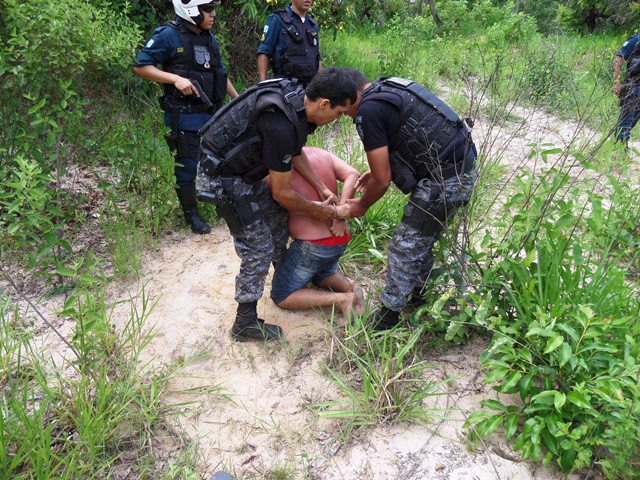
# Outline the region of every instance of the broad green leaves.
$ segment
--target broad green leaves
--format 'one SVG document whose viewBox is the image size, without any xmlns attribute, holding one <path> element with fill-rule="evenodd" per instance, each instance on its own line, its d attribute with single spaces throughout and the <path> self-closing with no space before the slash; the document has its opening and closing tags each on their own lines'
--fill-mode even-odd
<svg viewBox="0 0 640 480">
<path fill-rule="evenodd" d="M 612 180 L 611 189 L 614 193 L 605 206 L 598 195 L 575 188 L 557 199 L 554 192 L 567 188 L 567 177 L 559 174 L 542 185 L 524 177 L 518 178 L 519 190 L 507 203 L 509 223 L 504 224 L 506 232 L 502 238 L 483 237 L 483 248 L 494 254 L 481 271 L 483 288 L 471 298 L 481 298 L 484 289 L 495 299 L 488 310 L 493 315 L 491 343 L 479 358 L 487 371 L 484 380 L 502 394 L 517 394 L 522 402 L 516 407 L 508 407 L 497 400 L 483 401 L 485 415 L 472 415 L 468 422 L 475 434 L 488 435 L 501 427 L 506 437 L 514 439 L 514 447 L 526 459 L 554 462 L 565 472 L 599 462 L 611 478 L 617 475 L 629 476 L 629 467 L 640 458 L 640 389 L 638 382 L 640 359 L 636 338 L 640 332 L 640 307 L 630 279 L 625 276 L 624 262 L 636 255 L 637 240 L 625 240 L 609 226 L 637 223 L 638 190 Z M 594 209 L 584 213 L 584 198 L 590 198 Z M 543 157 L 560 153 L 554 149 L 537 152 Z M 476 325 L 486 327 L 484 317 Z"/>
</svg>

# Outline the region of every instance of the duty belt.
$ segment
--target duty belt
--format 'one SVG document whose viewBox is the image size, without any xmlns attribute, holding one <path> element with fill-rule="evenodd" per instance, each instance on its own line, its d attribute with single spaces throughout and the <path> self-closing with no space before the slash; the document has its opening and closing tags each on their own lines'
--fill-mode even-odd
<svg viewBox="0 0 640 480">
<path fill-rule="evenodd" d="M 435 175 L 431 175 L 433 180 L 446 180 L 455 176 L 456 176 L 471 172 L 474 167 L 475 163 L 475 159 L 471 160 L 466 159 L 461 162 L 458 162 L 454 164 L 445 166 L 438 169 Z"/>
<path fill-rule="evenodd" d="M 195 104 L 182 104 L 174 103 L 167 99 L 166 96 L 160 96 L 159 101 L 160 107 L 165 111 L 169 113 L 185 114 L 192 113 L 212 113 L 213 109 L 204 104 L 197 105 Z"/>
</svg>

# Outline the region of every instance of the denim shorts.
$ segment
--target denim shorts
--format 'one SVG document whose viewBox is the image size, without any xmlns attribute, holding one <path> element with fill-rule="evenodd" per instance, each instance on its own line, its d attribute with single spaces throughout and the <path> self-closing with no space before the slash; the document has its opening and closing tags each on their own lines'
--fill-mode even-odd
<svg viewBox="0 0 640 480">
<path fill-rule="evenodd" d="M 310 282 L 317 284 L 337 271 L 338 261 L 346 249 L 348 243 L 332 246 L 319 245 L 306 241 L 294 240 L 290 245 L 283 259 L 276 269 L 273 278 L 270 297 L 277 304 L 283 301 L 292 293 L 304 287 Z"/>
</svg>

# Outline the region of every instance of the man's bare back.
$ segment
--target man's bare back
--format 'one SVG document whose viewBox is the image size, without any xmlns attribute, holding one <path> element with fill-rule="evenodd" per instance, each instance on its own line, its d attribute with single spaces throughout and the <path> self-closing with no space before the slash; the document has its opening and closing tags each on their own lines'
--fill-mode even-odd
<svg viewBox="0 0 640 480">
<path fill-rule="evenodd" d="M 331 191 L 338 195 L 337 181 L 343 182 L 342 192 L 339 203 L 343 203 L 349 198 L 353 197 L 355 185 L 359 177 L 358 171 L 336 156 L 329 152 L 315 147 L 303 147 L 311 166 Z M 291 238 L 302 240 L 317 240 L 333 236 L 331 229 L 333 221 L 329 220 L 319 220 L 308 216 L 290 212 L 288 224 Z M 309 200 L 320 201 L 317 191 L 299 174 L 294 169 L 291 180 L 291 188 Z M 346 221 L 340 220 L 343 224 L 346 228 Z"/>
<path fill-rule="evenodd" d="M 349 318 L 353 310 L 360 315 L 364 310 L 364 298 L 362 290 L 337 270 L 338 255 L 332 261 L 329 253 L 329 260 L 333 273 L 323 275 L 321 279 L 317 279 L 314 273 L 321 274 L 323 266 L 319 268 L 328 252 L 340 248 L 343 253 L 349 238 L 346 220 L 320 220 L 307 215 L 302 215 L 290 210 L 288 225 L 290 236 L 294 239 L 282 261 L 276 268 L 273 279 L 271 297 L 279 307 L 287 309 L 304 309 L 336 306 L 342 311 L 345 318 Z M 359 177 L 358 171 L 331 153 L 316 147 L 304 147 L 304 152 L 312 169 L 334 194 L 338 194 L 337 181 L 343 182 L 342 189 L 339 199 L 342 205 L 354 195 L 356 183 Z M 321 202 L 316 189 L 293 169 L 289 185 L 292 189 L 308 200 Z M 310 265 L 316 260 L 319 271 L 310 270 Z M 307 255 L 305 262 L 300 262 L 300 255 Z M 312 282 L 316 288 L 311 288 L 306 284 Z"/>
</svg>

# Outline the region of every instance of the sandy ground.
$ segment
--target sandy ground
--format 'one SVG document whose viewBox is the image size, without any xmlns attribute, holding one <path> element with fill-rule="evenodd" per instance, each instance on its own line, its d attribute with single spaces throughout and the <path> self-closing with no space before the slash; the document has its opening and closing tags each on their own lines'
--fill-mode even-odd
<svg viewBox="0 0 640 480">
<path fill-rule="evenodd" d="M 153 339 L 144 355 L 144 361 L 157 365 L 185 361 L 187 365 L 174 380 L 168 402 L 192 402 L 176 422 L 193 438 L 198 440 L 203 460 L 202 473 L 206 476 L 219 469 L 231 472 L 238 478 L 274 478 L 277 472 L 287 472 L 291 478 L 338 479 L 545 479 L 563 478 L 549 469 L 536 470 L 531 464 L 518 461 L 504 444 L 482 445 L 472 454 L 465 447 L 464 417 L 485 398 L 496 398 L 496 393 L 482 383 L 477 358 L 485 344 L 481 338 L 461 347 L 452 347 L 443 354 L 433 356 L 433 380 L 453 379 L 430 406 L 444 410 L 430 425 L 370 429 L 345 444 L 339 441 L 339 424 L 317 418 L 308 408 L 311 404 L 340 399 L 338 391 L 322 374 L 322 364 L 329 353 L 331 336 L 328 332 L 331 314 L 327 311 L 293 312 L 278 309 L 265 297 L 259 304 L 259 316 L 281 325 L 286 335 L 286 342 L 265 345 L 232 342 L 228 334 L 236 309 L 233 302 L 234 280 L 239 264 L 227 230 L 217 225 L 211 235 L 175 237 L 147 256 L 142 282 L 150 299 L 156 303 L 147 323 L 153 326 Z M 114 310 L 114 320 L 125 320 L 129 314 L 128 306 L 123 304 Z M 136 291 L 122 286 L 116 295 L 124 299 Z M 208 390 L 213 386 L 220 387 L 214 393 Z"/>
<path fill-rule="evenodd" d="M 331 311 L 290 312 L 278 309 L 268 298 L 270 279 L 258 309 L 260 317 L 282 326 L 287 340 L 272 344 L 234 343 L 228 333 L 235 315 L 234 283 L 239 263 L 226 227 L 217 224 L 210 235 L 196 237 L 186 230 L 165 238 L 155 250 L 146 253 L 140 282 L 114 284 L 108 294 L 114 303 L 113 320 L 120 325 L 130 316 L 130 298 L 139 303 L 140 284 L 154 305 L 146 324 L 153 337 L 141 360 L 152 367 L 186 364 L 172 380 L 165 402 L 186 404 L 182 413 L 174 418 L 176 425 L 198 444 L 202 460 L 200 474 L 207 480 L 216 470 L 226 470 L 239 479 L 407 479 L 550 480 L 566 478 L 553 469 L 522 462 L 498 436 L 470 451 L 465 444 L 464 418 L 484 400 L 499 395 L 483 383 L 478 358 L 487 341 L 477 337 L 463 346 L 453 346 L 431 356 L 433 381 L 450 380 L 428 404 L 439 412 L 430 424 L 366 429 L 345 442 L 341 440 L 338 422 L 321 419 L 308 408 L 313 404 L 341 399 L 336 387 L 323 375 L 323 365 L 332 347 L 330 329 L 334 328 Z M 571 144 L 577 130 L 584 141 L 594 141 L 594 134 L 540 112 L 513 112 L 524 120 L 490 128 L 479 121 L 474 131 L 475 141 L 510 173 L 541 168 L 539 158 L 528 157 L 531 143 Z M 72 336 L 73 324 L 55 316 L 62 304 L 61 297 L 48 301 L 43 311 L 68 339 Z M 60 342 L 49 334 L 38 337 L 40 348 L 47 348 L 59 362 L 65 355 Z M 42 322 L 34 315 L 34 326 L 43 331 Z M 370 286 L 365 279 L 358 279 L 365 288 Z"/>
</svg>

